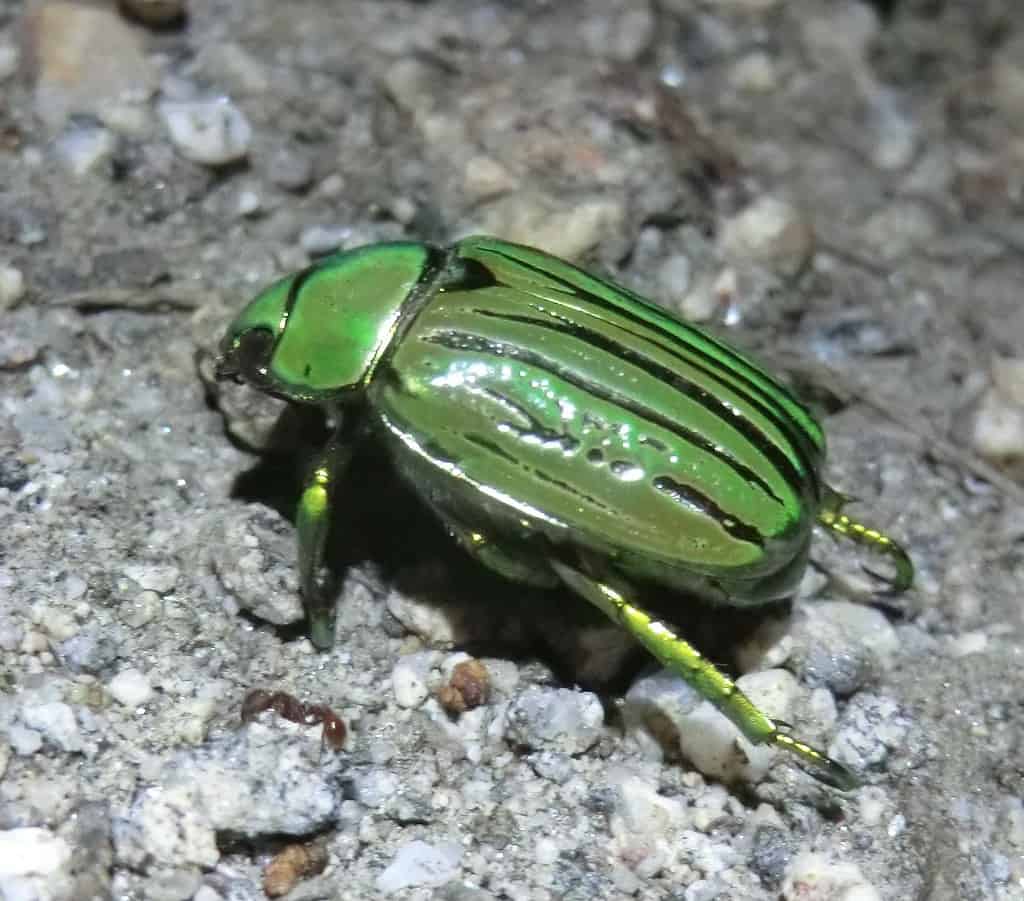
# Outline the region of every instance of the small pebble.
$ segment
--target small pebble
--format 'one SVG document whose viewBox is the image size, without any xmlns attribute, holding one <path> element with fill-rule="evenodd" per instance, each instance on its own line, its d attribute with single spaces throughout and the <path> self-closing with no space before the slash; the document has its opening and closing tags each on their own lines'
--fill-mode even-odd
<svg viewBox="0 0 1024 901">
<path fill-rule="evenodd" d="M 975 448 L 983 457 L 998 462 L 1009 462 L 1024 459 L 1024 358 L 997 358 L 992 363 L 992 385 L 983 395 L 975 418 L 972 439 Z"/>
<path fill-rule="evenodd" d="M 911 199 L 887 203 L 867 218 L 861 227 L 859 237 L 864 241 L 867 250 L 876 254 L 882 263 L 900 259 L 927 247 L 939 233 L 940 226 L 936 212 L 922 202 Z"/>
<path fill-rule="evenodd" d="M 189 101 L 165 101 L 159 105 L 159 111 L 174 145 L 184 157 L 200 164 L 211 166 L 225 165 L 245 158 L 249 152 L 252 136 L 252 128 L 244 114 L 226 96 L 212 99 Z"/>
<path fill-rule="evenodd" d="M 261 212 L 263 208 L 261 197 L 257 192 L 251 189 L 244 189 L 238 193 L 236 210 L 238 216 L 245 217 L 250 217 L 255 216 Z"/>
<path fill-rule="evenodd" d="M 686 806 L 682 801 L 661 795 L 656 786 L 637 776 L 627 775 L 618 783 L 611 831 L 613 836 L 620 839 L 629 838 L 643 841 L 665 837 L 675 828 L 687 822 Z"/>
<path fill-rule="evenodd" d="M 492 634 L 489 630 L 494 627 L 494 618 L 473 617 L 475 610 L 463 603 L 456 602 L 447 604 L 408 595 L 393 588 L 384 599 L 389 612 L 407 631 L 422 638 L 428 644 L 438 647 L 450 647 L 455 644 Z"/>
<path fill-rule="evenodd" d="M 82 177 L 96 170 L 111 159 L 117 145 L 117 139 L 111 131 L 99 125 L 81 124 L 72 124 L 64 130 L 54 143 L 54 152 L 63 165 L 76 177 Z"/>
<path fill-rule="evenodd" d="M 496 196 L 513 190 L 517 184 L 516 180 L 506 168 L 493 158 L 481 155 L 470 158 L 463 169 L 464 189 L 471 198 L 482 199 Z"/>
<path fill-rule="evenodd" d="M 149 868 L 143 887 L 143 896 L 149 901 L 191 901 L 201 885 L 202 873 L 198 868 L 192 867 Z"/>
<path fill-rule="evenodd" d="M 34 67 L 36 113 L 55 134 L 75 114 L 92 115 L 112 126 L 107 114 L 114 110 L 115 119 L 129 108 L 140 109 L 146 104 L 157 83 L 157 71 L 144 46 L 139 30 L 127 23 L 112 10 L 93 5 L 49 0 L 32 5 L 31 13 L 23 17 L 30 58 Z"/>
<path fill-rule="evenodd" d="M 892 751 L 902 746 L 911 725 L 910 719 L 893 699 L 861 691 L 849 701 L 843 712 L 840 723 L 828 750 L 829 755 L 859 773 L 869 769 L 882 770 Z"/>
<path fill-rule="evenodd" d="M 666 754 L 671 758 L 677 752 L 679 731 L 685 718 L 703 703 L 703 697 L 676 674 L 668 670 L 663 669 L 639 679 L 630 688 L 623 700 L 621 712 L 626 732 L 636 739 L 647 756 L 660 761 Z"/>
<path fill-rule="evenodd" d="M 729 74 L 730 82 L 738 89 L 753 94 L 768 94 L 777 88 L 779 78 L 775 61 L 767 53 L 760 51 L 754 51 L 739 59 L 733 66 Z"/>
<path fill-rule="evenodd" d="M 581 16 L 577 26 L 577 34 L 589 52 L 622 63 L 633 62 L 644 53 L 654 40 L 657 30 L 657 23 L 650 3 L 639 3 L 634 0 L 603 0 L 601 14 Z"/>
<path fill-rule="evenodd" d="M 308 845 L 288 845 L 275 855 L 267 865 L 263 874 L 263 886 L 265 894 L 271 898 L 280 897 L 288 893 L 302 880 L 323 871 L 328 861 L 328 855 L 323 844 L 315 843 Z"/>
<path fill-rule="evenodd" d="M 754 833 L 750 849 L 749 866 L 769 887 L 778 887 L 794 854 L 797 843 L 787 830 L 766 824 L 758 826 Z"/>
<path fill-rule="evenodd" d="M 384 769 L 375 768 L 367 771 L 361 771 L 354 774 L 352 778 L 352 786 L 355 800 L 367 807 L 373 809 L 381 808 L 398 792 L 401 786 L 399 777 L 394 773 Z"/>
<path fill-rule="evenodd" d="M 273 152 L 267 164 L 267 175 L 271 182 L 285 190 L 298 193 L 308 188 L 313 178 L 313 162 L 308 153 L 299 147 L 295 146 L 282 146 Z"/>
<path fill-rule="evenodd" d="M 449 714 L 457 715 L 476 708 L 486 703 L 490 695 L 490 681 L 487 667 L 478 659 L 469 659 L 456 664 L 447 684 L 440 689 L 437 699 Z"/>
<path fill-rule="evenodd" d="M 660 288 L 659 294 L 668 300 L 685 296 L 689 290 L 692 270 L 692 266 L 689 256 L 680 253 L 669 256 L 659 267 L 657 277 Z"/>
<path fill-rule="evenodd" d="M 134 708 L 146 703 L 152 696 L 152 688 L 148 679 L 143 673 L 134 668 L 128 668 L 120 672 L 107 683 L 107 690 L 114 699 L 125 707 Z"/>
<path fill-rule="evenodd" d="M 43 738 L 41 734 L 18 723 L 14 723 L 7 728 L 7 738 L 14 752 L 20 756 L 30 756 L 36 753 L 42 748 Z"/>
<path fill-rule="evenodd" d="M 25 296 L 25 281 L 22 271 L 12 266 L 0 265 L 0 311 L 9 309 Z"/>
<path fill-rule="evenodd" d="M 432 669 L 436 666 L 439 656 L 437 652 L 427 651 L 402 656 L 396 663 L 392 671 L 392 685 L 397 705 L 409 709 L 419 707 L 430 695 L 429 682 Z"/>
<path fill-rule="evenodd" d="M 17 47 L 13 44 L 4 41 L 0 41 L 0 81 L 4 81 L 14 75 L 17 71 L 19 63 L 19 56 Z"/>
<path fill-rule="evenodd" d="M 142 589 L 162 595 L 170 593 L 174 588 L 180 575 L 180 571 L 177 567 L 170 565 L 130 564 L 121 568 L 124 575 L 136 582 Z"/>
<path fill-rule="evenodd" d="M 962 657 L 984 652 L 988 645 L 988 637 L 983 631 L 973 631 L 949 640 L 949 649 L 952 656 L 957 657 Z"/>
<path fill-rule="evenodd" d="M 351 238 L 353 233 L 350 227 L 342 225 L 327 226 L 323 225 L 314 225 L 303 230 L 299 239 L 300 246 L 311 257 L 321 256 L 337 250 L 345 245 Z"/>
<path fill-rule="evenodd" d="M 391 894 L 407 888 L 422 886 L 428 887 L 439 886 L 452 880 L 458 874 L 463 854 L 461 846 L 453 842 L 433 845 L 417 840 L 403 845 L 398 851 L 393 860 L 377 879 L 377 889 L 386 894 Z"/>
<path fill-rule="evenodd" d="M 993 56 L 991 64 L 992 99 L 1002 114 L 1004 121 L 1020 133 L 1022 129 L 1021 123 L 1024 118 L 1024 37 L 1019 34 L 1004 42 Z"/>
<path fill-rule="evenodd" d="M 210 552 L 214 571 L 224 588 L 245 608 L 261 619 L 279 626 L 302 620 L 304 613 L 298 591 L 297 576 L 294 563 L 294 535 L 290 525 L 281 515 L 260 505 L 247 506 L 244 515 L 229 517 L 220 527 Z"/>
<path fill-rule="evenodd" d="M 881 901 L 881 896 L 863 875 L 859 868 L 853 863 L 834 861 L 821 854 L 805 852 L 795 857 L 789 868 L 782 887 L 782 897 L 787 901 L 871 901 Z"/>
<path fill-rule="evenodd" d="M 877 88 L 872 99 L 871 116 L 875 138 L 871 143 L 873 160 L 879 168 L 892 171 L 905 168 L 912 162 L 917 150 L 919 139 L 914 119 L 905 114 L 893 92 Z"/>
<path fill-rule="evenodd" d="M 48 828 L 26 827 L 0 831 L 0 877 L 5 877 L 53 874 L 70 862 L 72 850 L 63 839 L 53 834 Z"/>
<path fill-rule="evenodd" d="M 510 706 L 507 713 L 505 736 L 510 743 L 532 749 L 549 749 L 572 755 L 584 753 L 599 740 L 604 728 L 604 713 L 599 699 L 594 693 L 551 688 L 532 687 L 525 690 Z"/>
<path fill-rule="evenodd" d="M 741 781 L 756 782 L 764 776 L 775 759 L 776 749 L 770 746 L 752 744 L 738 732 L 735 726 L 709 702 L 705 701 L 691 713 L 680 719 L 678 738 L 681 752 L 702 774 L 727 782 Z M 737 684 L 750 698 L 753 703 L 770 717 L 784 721 L 790 719 L 793 705 L 799 689 L 795 677 L 786 670 L 776 669 L 747 674 L 737 679 Z"/>
<path fill-rule="evenodd" d="M 617 232 L 626 215 L 623 201 L 606 198 L 583 200 L 569 207 L 554 208 L 548 198 L 526 191 L 519 191 L 500 198 L 486 207 L 482 227 L 485 232 L 513 241 L 517 241 L 544 248 L 548 253 L 570 260 L 577 259 L 596 246 L 607 236 Z"/>
<path fill-rule="evenodd" d="M 73 709 L 66 703 L 55 701 L 47 703 L 27 705 L 21 712 L 21 718 L 25 725 L 38 732 L 60 750 L 66 752 L 82 751 L 83 745 L 82 736 Z"/>
<path fill-rule="evenodd" d="M 725 255 L 740 261 L 749 260 L 767 265 L 785 275 L 792 275 L 800 271 L 807 263 L 814 249 L 815 237 L 809 221 L 793 204 L 778 198 L 765 196 L 759 199 L 722 224 L 721 243 Z"/>
</svg>

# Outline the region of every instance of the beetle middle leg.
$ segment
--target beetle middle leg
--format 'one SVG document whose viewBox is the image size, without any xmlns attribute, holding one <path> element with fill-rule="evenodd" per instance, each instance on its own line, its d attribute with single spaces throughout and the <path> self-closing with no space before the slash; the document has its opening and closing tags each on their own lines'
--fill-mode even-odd
<svg viewBox="0 0 1024 901">
<path fill-rule="evenodd" d="M 787 734 L 782 723 L 777 723 L 761 712 L 736 684 L 668 626 L 629 599 L 626 591 L 557 560 L 550 563 L 566 585 L 603 611 L 608 617 L 628 630 L 661 664 L 679 675 L 732 722 L 748 740 L 755 744 L 771 744 L 796 755 L 821 781 L 843 790 L 855 788 L 859 782 L 848 769 L 819 750 Z"/>
<path fill-rule="evenodd" d="M 334 641 L 334 600 L 320 583 L 320 574 L 337 483 L 352 457 L 354 436 L 352 428 L 346 428 L 343 419 L 329 442 L 313 462 L 298 504 L 296 519 L 300 588 L 308 622 L 311 641 L 319 650 L 330 649 Z"/>
</svg>

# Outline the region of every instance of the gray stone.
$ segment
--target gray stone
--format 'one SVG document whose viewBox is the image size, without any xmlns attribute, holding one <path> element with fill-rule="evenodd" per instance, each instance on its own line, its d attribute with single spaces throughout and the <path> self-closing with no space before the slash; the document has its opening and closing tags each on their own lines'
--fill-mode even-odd
<svg viewBox="0 0 1024 901">
<path fill-rule="evenodd" d="M 459 844 L 451 843 L 433 845 L 420 841 L 413 841 L 401 847 L 392 862 L 377 879 L 377 889 L 386 894 L 391 894 L 406 888 L 421 886 L 431 887 L 443 885 L 457 876 L 463 852 Z"/>
<path fill-rule="evenodd" d="M 47 740 L 61 751 L 74 752 L 83 750 L 84 742 L 73 709 L 67 704 L 55 701 L 47 703 L 26 705 L 21 712 L 21 718 L 25 725 L 37 731 Z"/>
<path fill-rule="evenodd" d="M 527 689 L 514 699 L 507 712 L 505 735 L 509 743 L 537 750 L 552 750 L 571 755 L 584 753 L 598 741 L 604 729 L 604 713 L 599 699 L 593 693 L 559 689 L 534 687 Z"/>
</svg>

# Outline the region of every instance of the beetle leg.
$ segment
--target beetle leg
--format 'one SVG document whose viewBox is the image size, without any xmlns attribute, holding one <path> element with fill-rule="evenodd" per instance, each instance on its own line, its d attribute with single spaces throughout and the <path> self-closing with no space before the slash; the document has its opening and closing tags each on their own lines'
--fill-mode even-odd
<svg viewBox="0 0 1024 901">
<path fill-rule="evenodd" d="M 624 627 L 664 666 L 679 675 L 730 720 L 752 744 L 771 744 L 795 754 L 820 780 L 843 791 L 857 787 L 858 780 L 848 769 L 822 752 L 790 735 L 757 708 L 735 683 L 720 671 L 695 648 L 662 622 L 628 599 L 624 593 L 603 580 L 598 580 L 557 560 L 552 560 L 551 565 L 559 574 L 566 585 L 599 608 L 610 618 Z"/>
<path fill-rule="evenodd" d="M 352 456 L 352 442 L 345 441 L 340 426 L 312 465 L 298 504 L 296 519 L 300 587 L 312 642 L 320 650 L 330 649 L 334 641 L 334 599 L 325 592 L 319 580 L 331 515 L 332 503 L 337 481 Z"/>
<path fill-rule="evenodd" d="M 868 574 L 888 584 L 892 593 L 899 593 L 909 588 L 913 581 L 914 569 L 908 554 L 902 546 L 881 532 L 853 519 L 843 512 L 843 508 L 850 498 L 826 485 L 824 500 L 818 515 L 819 522 L 836 534 L 873 549 L 889 557 L 895 569 L 895 577 L 887 577 L 874 571 L 867 567 L 863 567 Z"/>
<path fill-rule="evenodd" d="M 498 545 L 485 535 L 461 524 L 442 514 L 447 529 L 460 546 L 485 567 L 512 581 L 545 588 L 551 588 L 559 584 L 559 578 L 550 568 L 542 557 L 535 557 L 525 553 L 517 553 L 506 547 Z"/>
</svg>

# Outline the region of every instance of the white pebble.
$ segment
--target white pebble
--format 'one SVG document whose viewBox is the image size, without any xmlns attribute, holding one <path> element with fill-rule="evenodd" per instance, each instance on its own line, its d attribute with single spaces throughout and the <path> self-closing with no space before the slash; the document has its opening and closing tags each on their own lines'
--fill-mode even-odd
<svg viewBox="0 0 1024 901">
<path fill-rule="evenodd" d="M 806 852 L 795 857 L 789 868 L 782 889 L 783 898 L 787 901 L 831 901 L 836 898 L 845 901 L 879 901 L 881 897 L 875 888 L 868 882 L 855 864 L 833 861 L 821 854 Z"/>
<path fill-rule="evenodd" d="M 627 732 L 637 741 L 646 756 L 651 759 L 661 760 L 666 750 L 666 721 L 672 724 L 677 732 L 681 729 L 683 720 L 702 704 L 703 700 L 699 693 L 673 672 L 664 669 L 641 678 L 631 686 L 624 699 L 621 709 L 622 720 Z"/>
<path fill-rule="evenodd" d="M 181 572 L 177 567 L 169 565 L 129 564 L 122 569 L 123 574 L 135 582 L 143 589 L 162 595 L 170 593 L 174 588 Z"/>
<path fill-rule="evenodd" d="M 753 745 L 738 732 L 735 726 L 709 702 L 704 702 L 691 713 L 681 719 L 678 724 L 680 749 L 701 773 L 728 782 L 741 780 L 755 782 L 764 776 L 775 758 L 776 749 L 766 745 Z M 757 707 L 772 718 L 783 720 L 789 719 L 798 688 L 795 677 L 786 670 L 776 669 L 747 674 L 736 681 L 738 685 Z"/>
<path fill-rule="evenodd" d="M 69 172 L 77 177 L 82 177 L 95 170 L 109 160 L 115 150 L 117 142 L 113 132 L 101 126 L 91 125 L 73 126 L 66 128 L 54 143 L 54 153 Z"/>
<path fill-rule="evenodd" d="M 400 707 L 412 709 L 420 706 L 430 694 L 428 682 L 431 671 L 435 665 L 438 655 L 434 652 L 422 652 L 403 656 L 397 662 L 392 672 L 392 685 L 396 701 Z"/>
<path fill-rule="evenodd" d="M 41 734 L 18 723 L 14 723 L 7 728 L 7 737 L 14 752 L 20 756 L 30 756 L 40 750 L 44 741 Z"/>
<path fill-rule="evenodd" d="M 259 195 L 256 191 L 249 189 L 244 189 L 239 194 L 237 200 L 237 212 L 240 217 L 248 217 L 253 216 L 261 212 L 263 204 Z"/>
<path fill-rule="evenodd" d="M 174 144 L 183 156 L 195 162 L 212 166 L 222 165 L 240 160 L 248 154 L 252 136 L 252 128 L 243 113 L 225 96 L 209 100 L 185 101 L 166 101 L 160 104 L 159 110 Z"/>
<path fill-rule="evenodd" d="M 8 309 L 16 303 L 24 296 L 25 290 L 24 274 L 18 269 L 12 266 L 0 265 L 0 310 Z"/>
<path fill-rule="evenodd" d="M 44 828 L 26 827 L 0 831 L 0 877 L 4 877 L 52 874 L 69 862 L 71 855 L 71 849 L 65 841 Z"/>
<path fill-rule="evenodd" d="M 992 387 L 984 394 L 975 420 L 973 440 L 975 447 L 982 456 L 999 461 L 1024 458 L 1024 358 L 996 358 L 992 362 Z"/>
<path fill-rule="evenodd" d="M 83 741 L 73 709 L 66 703 L 56 701 L 47 703 L 27 705 L 20 715 L 26 726 L 37 731 L 50 740 L 53 745 L 66 752 L 75 752 L 83 749 Z"/>
<path fill-rule="evenodd" d="M 949 645 L 950 653 L 955 657 L 961 657 L 983 652 L 987 649 L 988 640 L 987 635 L 981 631 L 972 631 L 950 640 Z"/>
<path fill-rule="evenodd" d="M 454 842 L 432 845 L 419 841 L 412 841 L 400 848 L 391 864 L 381 873 L 377 880 L 378 891 L 389 894 L 414 886 L 440 886 L 457 876 L 463 853 L 462 848 Z"/>
<path fill-rule="evenodd" d="M 328 226 L 320 225 L 315 225 L 304 229 L 299 239 L 301 247 L 309 256 L 318 256 L 332 252 L 343 246 L 352 236 L 352 230 L 349 226 L 339 225 Z"/>
<path fill-rule="evenodd" d="M 141 672 L 134 668 L 128 668 L 115 675 L 107 685 L 107 690 L 114 699 L 126 707 L 137 707 L 147 702 L 152 697 L 152 688 L 147 677 Z"/>
<path fill-rule="evenodd" d="M 737 260 L 750 260 L 768 265 L 785 274 L 794 274 L 804 266 L 813 252 L 815 239 L 809 220 L 792 204 L 776 197 L 764 196 L 724 222 L 721 232 L 721 243 L 726 255 Z"/>
<path fill-rule="evenodd" d="M 17 47 L 13 44 L 4 42 L 0 44 L 0 81 L 5 80 L 15 74 L 19 63 L 19 59 Z"/>
</svg>

